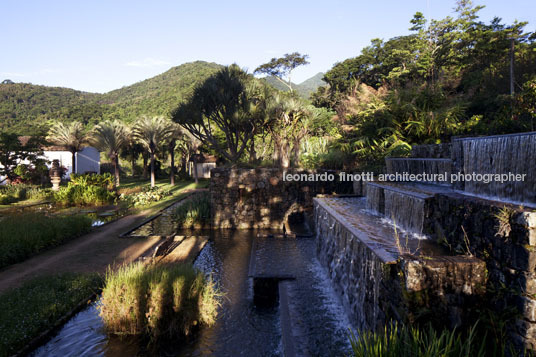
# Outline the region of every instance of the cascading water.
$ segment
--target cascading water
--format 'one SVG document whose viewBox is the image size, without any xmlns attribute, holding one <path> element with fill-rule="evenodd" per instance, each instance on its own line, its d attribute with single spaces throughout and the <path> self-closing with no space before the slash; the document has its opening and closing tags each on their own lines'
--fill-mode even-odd
<svg viewBox="0 0 536 357">
<path fill-rule="evenodd" d="M 515 202 L 536 203 L 536 165 L 534 165 L 534 157 L 536 153 L 536 132 L 529 133 L 491 137 L 456 139 L 462 141 L 463 153 L 463 171 L 465 175 L 482 174 L 526 174 L 524 181 L 509 180 L 505 182 L 496 181 L 486 182 L 482 180 L 465 180 L 465 191 L 472 194 L 497 198 Z"/>
<path fill-rule="evenodd" d="M 368 183 L 366 187 L 366 209 L 372 212 L 379 214 L 384 214 L 384 195 L 383 188 L 372 183 Z"/>
<path fill-rule="evenodd" d="M 452 168 L 452 164 L 450 159 L 420 158 L 386 158 L 386 170 L 388 174 L 404 173 L 405 172 L 413 174 L 419 174 L 426 173 L 429 179 L 433 175 L 444 175 L 448 181 L 442 182 L 437 179 L 434 181 L 426 181 L 429 183 L 445 184 L 450 182 L 450 176 Z"/>
<path fill-rule="evenodd" d="M 425 198 L 409 195 L 404 192 L 399 192 L 385 189 L 384 193 L 385 197 L 385 215 L 387 218 L 392 220 L 395 225 L 416 234 L 422 234 L 424 221 Z"/>
</svg>

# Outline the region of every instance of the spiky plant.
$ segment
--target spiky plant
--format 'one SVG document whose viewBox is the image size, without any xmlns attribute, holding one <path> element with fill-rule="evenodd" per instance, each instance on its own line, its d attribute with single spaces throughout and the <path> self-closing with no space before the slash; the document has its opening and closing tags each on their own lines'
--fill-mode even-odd
<svg viewBox="0 0 536 357">
<path fill-rule="evenodd" d="M 120 182 L 119 154 L 121 150 L 126 144 L 129 137 L 129 130 L 124 124 L 116 120 L 112 121 L 106 121 L 98 125 L 94 128 L 90 142 L 98 149 L 106 153 L 109 159 L 113 162 L 115 175 L 115 182 L 118 187 Z"/>
<path fill-rule="evenodd" d="M 158 146 L 167 141 L 173 135 L 173 128 L 170 121 L 162 117 L 152 117 L 142 116 L 135 125 L 134 130 L 134 135 L 143 146 L 149 151 L 151 163 L 151 187 L 155 187 L 155 156 Z"/>
<path fill-rule="evenodd" d="M 65 124 L 61 122 L 55 122 L 50 128 L 46 139 L 56 145 L 65 147 L 72 155 L 72 172 L 76 174 L 76 162 L 75 157 L 76 153 L 82 149 L 83 145 L 87 143 L 89 138 L 82 123 L 78 122 L 72 122 L 69 124 Z"/>
</svg>

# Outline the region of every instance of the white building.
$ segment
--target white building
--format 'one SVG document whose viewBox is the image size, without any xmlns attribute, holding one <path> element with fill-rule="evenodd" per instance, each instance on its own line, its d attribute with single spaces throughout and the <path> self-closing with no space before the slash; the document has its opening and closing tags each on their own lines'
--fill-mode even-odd
<svg viewBox="0 0 536 357">
<path fill-rule="evenodd" d="M 100 173 L 100 152 L 93 147 L 87 146 L 75 154 L 75 159 L 76 173 L 81 174 L 90 172 L 93 173 Z M 65 178 L 68 178 L 72 172 L 72 153 L 60 147 L 47 147 L 43 149 L 43 158 L 50 162 L 46 165 L 50 168 L 53 160 L 58 159 L 61 167 L 65 167 L 67 169 Z"/>
<path fill-rule="evenodd" d="M 216 162 L 217 158 L 214 156 L 199 154 L 194 154 L 197 162 L 197 172 L 198 178 L 205 178 L 207 179 L 211 177 L 210 170 L 217 167 Z M 195 177 L 194 170 L 194 165 L 193 155 L 189 162 L 188 169 L 190 177 Z"/>
<path fill-rule="evenodd" d="M 87 146 L 75 154 L 76 173 L 80 174 L 87 173 L 100 173 L 100 153 L 95 147 Z M 43 155 L 39 157 L 47 161 L 47 167 L 51 168 L 53 159 L 59 160 L 60 166 L 66 168 L 66 173 L 65 177 L 69 178 L 72 171 L 72 154 L 63 147 L 55 146 L 48 147 L 42 147 Z M 29 137 L 19 137 L 19 140 L 24 144 L 28 141 Z M 0 176 L 0 183 L 6 183 L 3 176 Z M 28 162 L 20 162 L 23 164 L 28 164 Z"/>
</svg>

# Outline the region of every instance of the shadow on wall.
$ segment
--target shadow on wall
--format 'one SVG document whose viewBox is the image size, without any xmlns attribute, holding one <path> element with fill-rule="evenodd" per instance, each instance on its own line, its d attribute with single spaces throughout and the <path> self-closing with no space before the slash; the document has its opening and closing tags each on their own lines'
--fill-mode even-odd
<svg viewBox="0 0 536 357">
<path fill-rule="evenodd" d="M 325 170 L 309 171 L 289 170 L 285 172 L 292 174 L 313 174 L 332 173 L 334 180 L 294 181 L 283 180 L 283 171 L 279 169 L 260 168 L 256 169 L 244 169 L 216 168 L 211 171 L 211 179 L 210 188 L 212 207 L 212 227 L 226 229 L 274 229 L 281 230 L 289 217 L 304 214 L 311 214 L 313 207 L 313 198 L 318 194 L 347 194 L 353 192 L 352 182 L 339 182 L 337 172 Z"/>
</svg>

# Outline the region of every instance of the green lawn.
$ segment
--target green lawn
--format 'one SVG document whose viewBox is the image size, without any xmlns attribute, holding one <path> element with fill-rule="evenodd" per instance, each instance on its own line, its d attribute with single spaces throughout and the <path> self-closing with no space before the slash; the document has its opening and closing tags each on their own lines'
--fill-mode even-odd
<svg viewBox="0 0 536 357">
<path fill-rule="evenodd" d="M 97 274 L 63 274 L 58 276 L 40 277 L 25 283 L 22 287 L 8 291 L 0 295 L 0 357 L 9 356 L 26 346 L 30 341 L 46 330 L 52 327 L 64 315 L 70 312 L 82 301 L 102 287 L 102 280 Z"/>
<path fill-rule="evenodd" d="M 121 178 L 120 188 L 132 188 L 140 186 L 150 188 L 150 179 L 126 177 L 127 178 Z M 167 178 L 156 179 L 156 187 L 174 190 L 176 190 L 184 188 L 189 185 L 195 182 L 191 180 L 184 181 L 176 180 L 176 185 L 172 187 L 169 183 L 170 181 L 169 177 L 165 177 Z M 191 188 L 203 188 L 208 187 L 210 180 L 200 180 L 197 187 L 188 187 Z"/>
</svg>

